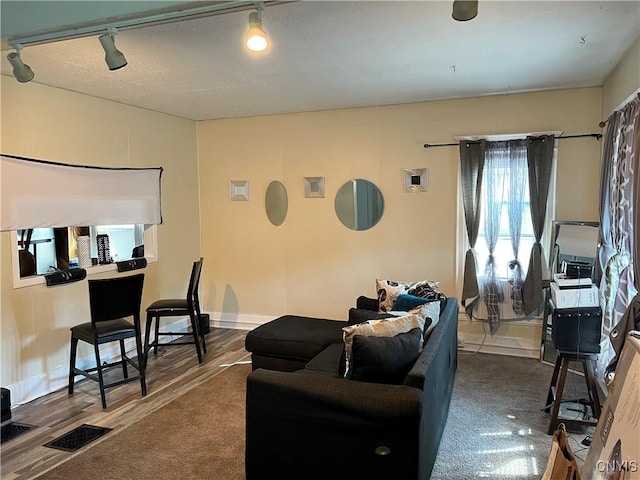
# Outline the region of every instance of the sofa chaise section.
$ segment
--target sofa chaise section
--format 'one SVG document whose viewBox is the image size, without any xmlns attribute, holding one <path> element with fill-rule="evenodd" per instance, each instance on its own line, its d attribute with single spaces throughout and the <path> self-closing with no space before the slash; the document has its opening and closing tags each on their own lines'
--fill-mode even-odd
<svg viewBox="0 0 640 480">
<path fill-rule="evenodd" d="M 246 479 L 253 480 L 274 478 L 283 479 L 350 479 L 358 478 L 377 479 L 428 479 L 431 473 L 448 413 L 457 362 L 458 305 L 456 298 L 449 298 L 440 316 L 440 320 L 431 333 L 421 353 L 401 385 L 370 383 L 344 379 L 334 371 L 323 374 L 316 369 L 307 368 L 293 372 L 274 371 L 260 368 L 253 371 L 247 379 L 246 428 Z M 341 350 L 332 343 L 322 354 L 336 354 Z"/>
</svg>

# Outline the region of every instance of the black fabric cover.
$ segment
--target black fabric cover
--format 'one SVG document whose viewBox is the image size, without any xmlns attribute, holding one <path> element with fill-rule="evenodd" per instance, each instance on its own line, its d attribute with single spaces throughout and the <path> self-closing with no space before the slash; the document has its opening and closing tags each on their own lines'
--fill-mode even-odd
<svg viewBox="0 0 640 480">
<path fill-rule="evenodd" d="M 552 318 L 552 339 L 555 350 L 576 353 L 599 353 L 601 349 L 600 341 L 601 335 L 602 313 L 601 307 L 584 307 L 560 309 L 553 309 Z"/>
<path fill-rule="evenodd" d="M 143 258 L 131 258 L 133 259 L 117 262 L 116 263 L 118 272 L 128 271 L 145 268 L 147 266 L 147 262 L 146 258 L 142 257 Z"/>
<path fill-rule="evenodd" d="M 46 282 L 46 286 L 51 286 L 63 284 L 70 283 L 82 280 L 86 277 L 86 270 L 82 268 L 77 268 L 73 269 L 67 270 L 62 270 L 54 272 L 44 275 Z"/>
<path fill-rule="evenodd" d="M 350 308 L 348 314 L 348 318 L 347 325 L 353 325 L 358 324 L 370 320 L 375 320 L 394 317 L 392 314 L 386 313 L 379 313 L 376 311 L 366 309 Z"/>
<path fill-rule="evenodd" d="M 287 315 L 273 320 L 254 329 L 246 336 L 245 347 L 248 351 L 257 354 L 307 362 L 313 358 L 331 343 L 342 341 L 342 327 L 346 326 L 346 322 L 315 318 Z"/>
<path fill-rule="evenodd" d="M 346 378 L 366 382 L 390 384 L 401 384 L 418 356 L 422 340 L 422 331 L 418 327 L 407 332 L 398 334 L 392 337 L 383 337 L 354 335 L 350 365 Z"/>
</svg>

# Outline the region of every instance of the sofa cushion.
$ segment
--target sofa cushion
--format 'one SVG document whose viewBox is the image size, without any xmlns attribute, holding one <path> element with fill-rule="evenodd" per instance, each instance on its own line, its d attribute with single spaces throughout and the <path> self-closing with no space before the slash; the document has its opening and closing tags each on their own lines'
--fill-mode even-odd
<svg viewBox="0 0 640 480">
<path fill-rule="evenodd" d="M 367 309 L 350 308 L 348 314 L 348 325 L 354 325 L 365 321 L 372 320 L 377 320 L 391 317 L 395 316 L 388 313 L 379 313 L 376 311 L 367 310 Z"/>
<path fill-rule="evenodd" d="M 360 295 L 356 300 L 356 309 L 362 309 L 371 310 L 377 312 L 379 311 L 379 303 L 377 298 L 372 298 Z"/>
<path fill-rule="evenodd" d="M 365 382 L 391 384 L 401 384 L 418 356 L 422 341 L 422 330 L 417 327 L 407 332 L 388 337 L 380 337 L 355 335 L 353 341 L 350 366 L 347 378 Z"/>
<path fill-rule="evenodd" d="M 307 363 L 304 368 L 304 373 L 314 372 L 319 373 L 324 373 L 336 376 L 343 376 L 344 372 L 344 344 L 341 342 L 331 344 Z"/>
<path fill-rule="evenodd" d="M 254 329 L 245 338 L 245 348 L 252 353 L 284 359 L 292 359 L 307 362 L 323 350 L 330 344 L 342 341 L 342 328 L 347 322 L 290 315 L 286 315 L 275 319 Z"/>
<path fill-rule="evenodd" d="M 371 320 L 355 325 L 343 327 L 343 337 L 345 353 L 345 376 L 349 376 L 350 360 L 351 350 L 354 336 L 358 335 L 391 337 L 399 333 L 404 333 L 418 327 L 422 333 L 424 329 L 425 321 L 423 317 L 412 314 L 400 317 L 395 317 L 379 320 Z"/>
</svg>

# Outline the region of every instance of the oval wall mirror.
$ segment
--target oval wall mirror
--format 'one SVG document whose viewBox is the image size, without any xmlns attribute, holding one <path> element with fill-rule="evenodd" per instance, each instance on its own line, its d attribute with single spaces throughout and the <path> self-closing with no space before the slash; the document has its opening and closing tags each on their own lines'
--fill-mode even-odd
<svg viewBox="0 0 640 480">
<path fill-rule="evenodd" d="M 335 198 L 335 211 L 340 221 L 348 228 L 359 231 L 366 230 L 373 227 L 380 219 L 383 213 L 384 207 L 384 201 L 381 193 L 377 186 L 368 180 L 360 179 L 354 179 L 345 183 L 338 191 Z"/>
<path fill-rule="evenodd" d="M 266 212 L 270 222 L 275 226 L 281 225 L 284 221 L 286 217 L 288 208 L 288 201 L 286 189 L 282 183 L 278 181 L 272 181 L 268 186 L 265 197 L 265 204 Z"/>
</svg>

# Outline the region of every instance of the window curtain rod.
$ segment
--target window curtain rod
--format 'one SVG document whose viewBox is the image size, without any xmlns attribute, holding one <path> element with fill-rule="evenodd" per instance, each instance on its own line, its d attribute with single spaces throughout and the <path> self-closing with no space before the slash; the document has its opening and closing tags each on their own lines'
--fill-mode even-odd
<svg viewBox="0 0 640 480">
<path fill-rule="evenodd" d="M 588 134 L 566 135 L 558 136 L 555 138 L 561 139 L 576 138 L 580 138 L 591 137 L 597 139 L 595 140 L 599 140 L 602 138 L 602 134 L 598 133 L 592 133 Z M 440 147 L 455 146 L 459 146 L 459 142 L 454 143 L 430 144 L 424 144 L 424 148 Z"/>
</svg>

